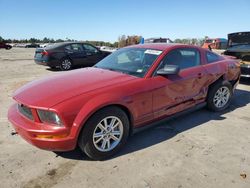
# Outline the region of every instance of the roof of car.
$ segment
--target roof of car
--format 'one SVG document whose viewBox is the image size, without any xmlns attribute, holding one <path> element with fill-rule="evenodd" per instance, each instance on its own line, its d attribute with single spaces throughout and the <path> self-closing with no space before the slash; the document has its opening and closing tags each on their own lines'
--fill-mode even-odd
<svg viewBox="0 0 250 188">
<path fill-rule="evenodd" d="M 186 47 L 190 46 L 191 48 L 191 45 L 182 44 L 174 43 L 144 43 L 146 44 L 141 44 L 129 46 L 128 47 L 144 48 L 148 48 L 157 50 L 161 50 L 163 51 L 167 49 L 168 48 L 175 46 L 188 46 Z M 193 45 L 192 47 L 194 47 Z"/>
</svg>

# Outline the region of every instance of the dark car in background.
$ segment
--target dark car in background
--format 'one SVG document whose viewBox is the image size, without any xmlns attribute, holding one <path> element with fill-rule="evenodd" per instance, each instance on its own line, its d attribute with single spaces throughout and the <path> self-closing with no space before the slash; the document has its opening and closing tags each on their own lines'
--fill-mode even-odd
<svg viewBox="0 0 250 188">
<path fill-rule="evenodd" d="M 144 43 L 173 43 L 173 41 L 171 39 L 167 38 L 163 38 L 159 37 L 161 38 L 151 38 L 145 39 Z"/>
<path fill-rule="evenodd" d="M 241 76 L 244 77 L 250 77 L 250 32 L 238 32 L 236 33 L 232 33 L 228 34 L 228 47 L 224 54 L 227 55 L 233 56 L 240 60 L 241 60 Z"/>
<path fill-rule="evenodd" d="M 48 66 L 52 68 L 59 68 L 62 70 L 69 70 L 73 68 L 71 67 L 80 66 L 87 67 L 92 66 L 94 65 L 105 57 L 109 55 L 111 52 L 102 51 L 90 44 L 81 42 L 65 42 L 61 43 L 57 43 L 53 45 L 45 47 L 46 48 L 40 48 L 36 49 L 34 59 L 37 64 Z"/>
<path fill-rule="evenodd" d="M 41 45 L 34 43 L 30 43 L 32 44 L 27 44 L 23 47 L 28 48 L 39 48 L 40 46 Z"/>
<path fill-rule="evenodd" d="M 8 50 L 12 48 L 12 46 L 7 44 L 3 42 L 0 42 L 0 48 L 4 48 L 4 49 Z"/>
</svg>

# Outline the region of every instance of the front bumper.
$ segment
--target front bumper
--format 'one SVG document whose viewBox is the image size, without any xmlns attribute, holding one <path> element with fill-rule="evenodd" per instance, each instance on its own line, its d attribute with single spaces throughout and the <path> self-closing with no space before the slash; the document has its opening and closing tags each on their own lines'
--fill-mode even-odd
<svg viewBox="0 0 250 188">
<path fill-rule="evenodd" d="M 29 143 L 41 149 L 53 151 L 69 151 L 74 149 L 76 145 L 76 139 L 74 136 L 70 135 L 70 128 L 64 127 L 46 126 L 41 123 L 38 123 L 28 119 L 22 116 L 19 112 L 16 104 L 15 104 L 10 107 L 10 108 L 8 112 L 8 118 L 11 123 L 12 123 L 15 130 L 21 137 Z M 65 137 L 61 138 L 38 138 L 38 135 L 52 135 L 57 136 L 62 135 L 66 135 Z"/>
<path fill-rule="evenodd" d="M 241 69 L 241 77 L 250 77 L 250 63 L 241 63 L 240 67 Z"/>
</svg>

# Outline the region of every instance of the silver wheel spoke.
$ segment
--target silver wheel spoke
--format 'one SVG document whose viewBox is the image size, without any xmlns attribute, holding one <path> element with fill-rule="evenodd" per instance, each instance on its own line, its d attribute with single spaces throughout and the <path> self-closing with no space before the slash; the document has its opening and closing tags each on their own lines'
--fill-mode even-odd
<svg viewBox="0 0 250 188">
<path fill-rule="evenodd" d="M 223 93 L 224 96 L 228 94 L 230 92 L 228 90 L 224 90 Z"/>
<path fill-rule="evenodd" d="M 100 142 L 102 139 L 103 141 L 103 137 L 101 137 L 95 141 L 96 144 Z"/>
<path fill-rule="evenodd" d="M 110 139 L 107 139 L 106 143 L 107 141 L 107 148 L 110 148 Z"/>
<path fill-rule="evenodd" d="M 117 120 L 113 118 L 111 121 L 110 126 L 113 127 L 116 121 Z"/>
<path fill-rule="evenodd" d="M 119 124 L 119 122 L 118 122 L 114 125 L 113 125 L 112 129 L 114 130 Z"/>
<path fill-rule="evenodd" d="M 222 100 L 223 104 L 227 102 L 227 99 L 226 98 L 222 98 Z"/>
<path fill-rule="evenodd" d="M 115 135 L 120 135 L 121 134 L 120 131 L 112 131 L 112 133 L 110 134 Z"/>
<path fill-rule="evenodd" d="M 103 123 L 100 123 L 96 126 L 99 127 L 102 131 L 106 131 L 106 128 L 101 124 Z"/>
<path fill-rule="evenodd" d="M 98 138 L 103 136 L 103 133 L 101 132 L 97 133 L 95 133 L 94 136 L 94 138 Z"/>
<path fill-rule="evenodd" d="M 115 139 L 115 141 L 119 139 L 119 138 L 114 135 L 111 133 L 110 136 L 114 141 Z"/>
<path fill-rule="evenodd" d="M 105 138 L 104 140 L 103 138 L 103 141 L 101 147 L 104 151 L 105 150 L 106 144 L 107 143 Z"/>
<path fill-rule="evenodd" d="M 104 125 L 105 129 L 108 127 L 107 118 L 105 118 L 104 121 Z"/>
<path fill-rule="evenodd" d="M 218 107 L 221 101 L 219 100 L 218 101 L 217 99 L 216 104 Z"/>
</svg>

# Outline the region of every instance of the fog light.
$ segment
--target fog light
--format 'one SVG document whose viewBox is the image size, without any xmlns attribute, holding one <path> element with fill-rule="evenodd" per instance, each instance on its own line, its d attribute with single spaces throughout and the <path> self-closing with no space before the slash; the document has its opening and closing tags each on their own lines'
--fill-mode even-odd
<svg viewBox="0 0 250 188">
<path fill-rule="evenodd" d="M 68 134 L 64 134 L 60 135 L 35 135 L 36 138 L 47 139 L 57 139 L 64 138 L 68 136 Z"/>
</svg>

